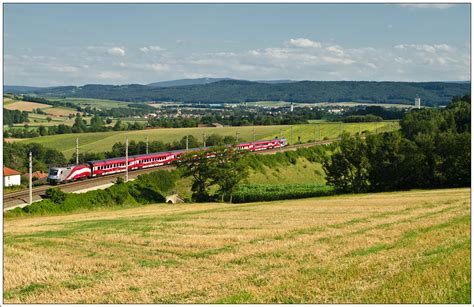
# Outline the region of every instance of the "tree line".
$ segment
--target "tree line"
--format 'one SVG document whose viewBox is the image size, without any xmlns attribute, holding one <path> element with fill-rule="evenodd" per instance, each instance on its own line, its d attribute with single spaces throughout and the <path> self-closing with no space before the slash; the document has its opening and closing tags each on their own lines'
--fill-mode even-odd
<svg viewBox="0 0 474 307">
<path fill-rule="evenodd" d="M 3 108 L 3 116 L 4 124 L 11 125 L 18 123 L 21 123 L 28 122 L 28 112 L 24 111 L 14 110 L 10 110 Z"/>
<path fill-rule="evenodd" d="M 351 137 L 347 134 L 343 135 L 338 147 L 331 157 L 323 163 L 328 185 L 334 186 L 338 192 L 351 193 L 403 190 L 417 188 L 434 188 L 463 187 L 470 186 L 471 136 L 470 132 L 471 126 L 470 95 L 461 96 L 454 97 L 449 105 L 442 109 L 427 109 L 413 110 L 405 115 L 400 123 L 401 131 L 387 132 L 381 134 L 369 135 L 364 139 L 360 136 Z"/>
</svg>

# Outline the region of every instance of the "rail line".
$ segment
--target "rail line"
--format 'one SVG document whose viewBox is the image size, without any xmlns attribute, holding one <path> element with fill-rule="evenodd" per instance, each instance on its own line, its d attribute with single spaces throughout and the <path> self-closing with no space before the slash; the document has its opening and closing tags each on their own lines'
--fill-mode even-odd
<svg viewBox="0 0 474 307">
<path fill-rule="evenodd" d="M 116 178 L 124 176 L 124 172 L 120 173 L 99 177 L 95 177 L 63 184 L 57 185 L 58 188 L 65 192 L 73 192 L 88 188 L 91 188 L 109 183 L 114 183 Z M 4 210 L 15 206 L 24 204 L 29 202 L 29 189 L 7 193 L 5 193 L 3 197 L 3 206 Z M 285 147 L 252 152 L 256 154 L 274 154 L 278 152 L 293 151 L 302 148 L 311 147 L 317 145 L 325 145 L 330 144 L 336 140 L 325 140 L 311 143 L 298 144 Z M 176 167 L 173 165 L 163 165 L 165 166 L 129 171 L 129 178 L 132 179 L 137 177 L 142 174 L 148 173 L 157 170 L 172 169 Z M 47 189 L 52 187 L 49 185 L 43 185 L 32 189 L 33 200 L 39 200 Z"/>
</svg>

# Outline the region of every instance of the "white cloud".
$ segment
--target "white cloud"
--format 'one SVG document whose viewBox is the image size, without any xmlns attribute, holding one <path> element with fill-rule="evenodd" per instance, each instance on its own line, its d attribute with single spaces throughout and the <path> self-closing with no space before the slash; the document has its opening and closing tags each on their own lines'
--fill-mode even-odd
<svg viewBox="0 0 474 307">
<path fill-rule="evenodd" d="M 325 49 L 329 51 L 330 51 L 339 55 L 343 55 L 344 52 L 343 51 L 341 47 L 337 45 L 333 45 L 335 46 L 330 46 Z"/>
<path fill-rule="evenodd" d="M 308 47 L 315 48 L 319 48 L 321 47 L 321 43 L 316 41 L 313 41 L 309 39 L 303 38 L 299 38 L 295 39 L 290 39 L 288 43 L 291 45 L 298 47 L 303 47 L 307 48 Z"/>
<path fill-rule="evenodd" d="M 377 66 L 373 63 L 367 63 L 367 67 L 368 66 L 373 69 L 377 69 Z"/>
<path fill-rule="evenodd" d="M 449 52 L 454 51 L 454 48 L 446 44 L 435 44 L 434 46 L 435 48 L 440 50 Z"/>
<path fill-rule="evenodd" d="M 122 47 L 112 47 L 107 50 L 107 53 L 111 55 L 122 56 L 126 55 L 125 54 L 125 49 Z"/>
<path fill-rule="evenodd" d="M 103 79 L 120 79 L 124 78 L 124 75 L 118 72 L 110 71 L 102 71 L 104 72 L 99 72 L 97 75 L 98 78 Z"/>
<path fill-rule="evenodd" d="M 150 64 L 146 66 L 149 69 L 160 72 L 167 71 L 170 69 L 170 66 L 166 64 L 156 63 L 154 64 Z"/>
<path fill-rule="evenodd" d="M 145 53 L 152 52 L 158 52 L 165 51 L 165 49 L 159 46 L 146 46 L 138 49 L 140 50 L 140 51 Z"/>
<path fill-rule="evenodd" d="M 72 66 L 68 65 L 58 65 L 56 66 L 50 66 L 50 70 L 55 72 L 66 73 L 75 73 L 79 71 L 80 69 L 77 67 Z"/>
<path fill-rule="evenodd" d="M 413 4 L 398 4 L 398 5 L 403 7 L 418 8 L 422 9 L 427 8 L 442 9 L 446 9 L 450 8 L 455 5 L 454 4 L 450 4 L 434 3 L 417 3 Z"/>
<path fill-rule="evenodd" d="M 393 47 L 396 49 L 403 50 L 407 50 L 409 51 L 410 49 L 420 51 L 424 51 L 430 53 L 435 53 L 439 51 L 448 52 L 453 52 L 455 48 L 452 47 L 446 44 L 435 44 L 431 45 L 427 44 L 400 44 Z"/>
</svg>

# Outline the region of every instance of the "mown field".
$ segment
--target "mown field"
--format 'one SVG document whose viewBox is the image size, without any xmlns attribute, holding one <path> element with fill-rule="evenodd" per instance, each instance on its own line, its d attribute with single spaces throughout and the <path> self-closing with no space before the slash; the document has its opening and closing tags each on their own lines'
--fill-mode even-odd
<svg viewBox="0 0 474 307">
<path fill-rule="evenodd" d="M 220 204 L 152 205 L 131 209 L 113 210 L 70 215 L 4 220 L 4 303 L 470 303 L 470 189 L 449 189 L 345 196 L 236 205 Z"/>
<path fill-rule="evenodd" d="M 42 109 L 46 109 L 52 107 L 51 105 L 40 103 L 24 101 L 16 100 L 16 101 L 3 106 L 5 109 L 12 110 L 26 111 L 30 112 L 34 109 L 38 109 L 38 108 Z"/>
<path fill-rule="evenodd" d="M 66 134 L 40 137 L 20 140 L 20 142 L 25 142 L 29 143 L 33 142 L 41 144 L 47 147 L 57 149 L 69 157 L 75 152 L 75 141 L 78 136 L 80 140 L 80 150 L 86 152 L 100 152 L 110 150 L 115 142 L 125 142 L 125 138 L 128 137 L 130 141 L 145 141 L 146 136 L 151 141 L 161 141 L 166 143 L 176 141 L 187 135 L 192 135 L 199 140 L 203 140 L 203 133 L 208 135 L 213 133 L 225 136 L 238 134 L 239 141 L 249 141 L 253 140 L 253 131 L 255 128 L 256 140 L 272 139 L 278 136 L 281 128 L 283 136 L 289 140 L 291 132 L 290 126 L 244 126 L 242 127 L 202 128 L 193 128 L 153 129 L 134 131 L 113 131 L 96 133 Z M 310 140 L 314 140 L 314 129 L 316 128 L 317 137 L 319 140 L 319 126 L 321 129 L 321 139 L 326 138 L 332 139 L 337 137 L 341 131 L 346 131 L 352 133 L 367 131 L 371 132 L 392 130 L 398 128 L 398 122 L 390 122 L 369 123 L 349 123 L 345 124 L 335 123 L 324 123 L 312 125 L 293 125 L 293 142 L 296 143 L 299 137 L 302 142 L 306 142 Z"/>
</svg>

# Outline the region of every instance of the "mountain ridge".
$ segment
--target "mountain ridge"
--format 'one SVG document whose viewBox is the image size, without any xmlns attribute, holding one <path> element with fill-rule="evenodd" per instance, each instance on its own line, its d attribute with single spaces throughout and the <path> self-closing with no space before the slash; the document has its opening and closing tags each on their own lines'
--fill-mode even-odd
<svg viewBox="0 0 474 307">
<path fill-rule="evenodd" d="M 398 103 L 413 104 L 415 96 L 420 96 L 423 105 L 445 105 L 455 96 L 470 93 L 470 83 L 432 82 L 364 81 L 298 81 L 287 83 L 270 83 L 232 79 L 227 79 L 201 84 L 160 87 L 138 84 L 116 85 L 88 84 L 81 86 L 71 86 L 43 88 L 24 94 L 33 94 L 48 97 L 69 97 L 107 99 L 138 102 L 151 101 L 172 101 L 194 103 L 236 103 L 256 101 L 322 102 L 345 102 Z M 6 85 L 3 90 L 7 93 L 10 88 Z"/>
</svg>

